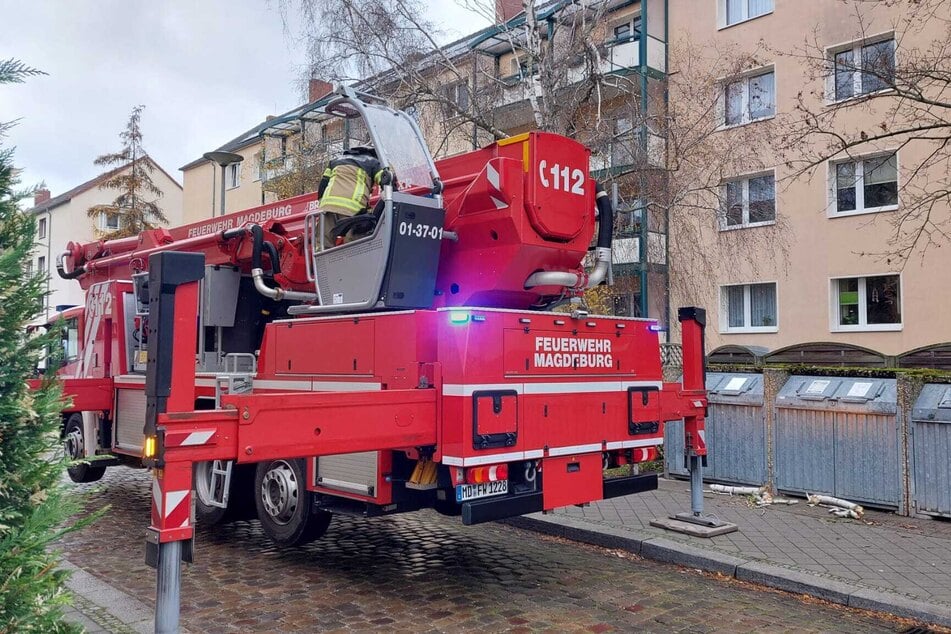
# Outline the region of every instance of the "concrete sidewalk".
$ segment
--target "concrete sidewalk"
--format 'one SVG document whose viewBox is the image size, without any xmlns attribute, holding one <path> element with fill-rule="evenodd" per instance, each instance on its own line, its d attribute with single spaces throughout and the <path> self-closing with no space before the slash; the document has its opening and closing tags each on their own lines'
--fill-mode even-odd
<svg viewBox="0 0 951 634">
<path fill-rule="evenodd" d="M 153 613 L 151 608 L 125 592 L 103 581 L 63 559 L 59 567 L 72 573 L 66 585 L 73 595 L 73 605 L 66 610 L 65 617 L 67 621 L 82 625 L 88 634 L 147 634 L 154 631 Z"/>
<path fill-rule="evenodd" d="M 708 539 L 687 536 L 649 526 L 650 520 L 690 509 L 689 483 L 661 478 L 658 490 L 595 503 L 585 508 L 572 508 L 549 514 L 535 514 L 510 521 L 514 525 L 601 546 L 626 550 L 649 558 L 733 576 L 738 579 L 814 596 L 852 607 L 875 610 L 951 627 L 951 522 L 929 519 L 908 518 L 869 510 L 863 520 L 839 519 L 830 516 L 825 509 L 809 507 L 804 499 L 794 506 L 751 507 L 746 498 L 704 494 L 705 512 L 738 525 L 740 531 Z"/>
</svg>

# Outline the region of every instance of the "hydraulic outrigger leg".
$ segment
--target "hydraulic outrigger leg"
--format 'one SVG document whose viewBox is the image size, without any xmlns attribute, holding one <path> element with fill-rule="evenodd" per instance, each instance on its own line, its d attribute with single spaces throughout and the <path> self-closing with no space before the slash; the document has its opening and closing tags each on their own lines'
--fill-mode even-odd
<svg viewBox="0 0 951 634">
<path fill-rule="evenodd" d="M 153 471 L 151 524 L 147 533 L 146 562 L 157 569 L 155 628 L 156 634 L 174 634 L 179 632 L 181 561 L 192 561 L 193 520 L 191 496 L 191 463 L 178 463 L 166 468 L 164 457 L 166 443 L 177 442 L 159 431 L 159 415 L 170 412 L 194 410 L 195 396 L 194 352 L 197 346 L 197 334 L 194 325 L 197 313 L 199 281 L 204 277 L 204 255 L 195 253 L 163 252 L 149 257 L 149 342 L 146 381 L 146 410 L 144 462 Z"/>
<path fill-rule="evenodd" d="M 702 471 L 706 461 L 707 451 L 704 433 L 704 410 L 699 408 L 694 412 L 684 416 L 684 460 L 690 474 L 691 512 L 671 515 L 668 519 L 650 521 L 651 525 L 696 536 L 711 537 L 728 533 L 738 530 L 737 526 L 703 514 L 703 484 Z M 700 307 L 679 308 L 678 315 L 682 330 L 683 364 L 682 395 L 705 401 L 705 356 L 704 333 L 706 322 L 706 311 Z"/>
</svg>

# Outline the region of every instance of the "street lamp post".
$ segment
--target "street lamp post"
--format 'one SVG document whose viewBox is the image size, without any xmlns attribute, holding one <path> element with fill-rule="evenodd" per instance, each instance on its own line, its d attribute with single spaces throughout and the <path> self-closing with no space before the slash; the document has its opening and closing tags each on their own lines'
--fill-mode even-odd
<svg viewBox="0 0 951 634">
<path fill-rule="evenodd" d="M 225 215 L 225 168 L 230 165 L 243 161 L 243 156 L 235 153 L 223 151 L 212 151 L 202 154 L 204 158 L 220 166 L 221 170 L 220 199 L 220 215 Z"/>
</svg>

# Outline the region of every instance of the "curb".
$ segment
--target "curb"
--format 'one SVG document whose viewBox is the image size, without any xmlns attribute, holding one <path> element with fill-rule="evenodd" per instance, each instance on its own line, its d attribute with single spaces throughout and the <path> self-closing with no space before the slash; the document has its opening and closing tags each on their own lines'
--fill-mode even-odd
<svg viewBox="0 0 951 634">
<path fill-rule="evenodd" d="M 59 568 L 70 573 L 66 585 L 75 598 L 73 608 L 105 630 L 119 634 L 148 634 L 154 631 L 153 611 L 150 607 L 130 595 L 85 571 L 63 558 L 59 564 Z"/>
<path fill-rule="evenodd" d="M 888 613 L 900 617 L 951 627 L 951 607 L 920 601 L 895 593 L 867 588 L 847 582 L 830 579 L 757 560 L 733 556 L 707 550 L 651 534 L 640 534 L 629 530 L 598 526 L 594 529 L 589 522 L 566 517 L 554 518 L 533 514 L 502 521 L 507 525 L 540 533 L 602 547 L 627 551 L 645 558 L 721 574 L 745 581 L 797 594 L 804 594 L 849 607 Z"/>
</svg>

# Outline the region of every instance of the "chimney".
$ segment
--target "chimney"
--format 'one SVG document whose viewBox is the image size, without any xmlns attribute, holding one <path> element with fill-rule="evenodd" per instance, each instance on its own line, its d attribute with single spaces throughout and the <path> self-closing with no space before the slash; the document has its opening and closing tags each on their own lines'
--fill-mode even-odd
<svg viewBox="0 0 951 634">
<path fill-rule="evenodd" d="M 496 23 L 500 24 L 508 21 L 523 12 L 522 0 L 496 0 L 495 5 L 495 13 Z"/>
<path fill-rule="evenodd" d="M 47 201 L 50 200 L 51 196 L 50 192 L 47 188 L 42 188 L 35 191 L 34 196 L 34 206 L 38 206 Z"/>
<path fill-rule="evenodd" d="M 308 103 L 312 103 L 331 93 L 333 91 L 333 87 L 331 83 L 319 79 L 311 78 L 309 81 L 309 90 Z"/>
</svg>

